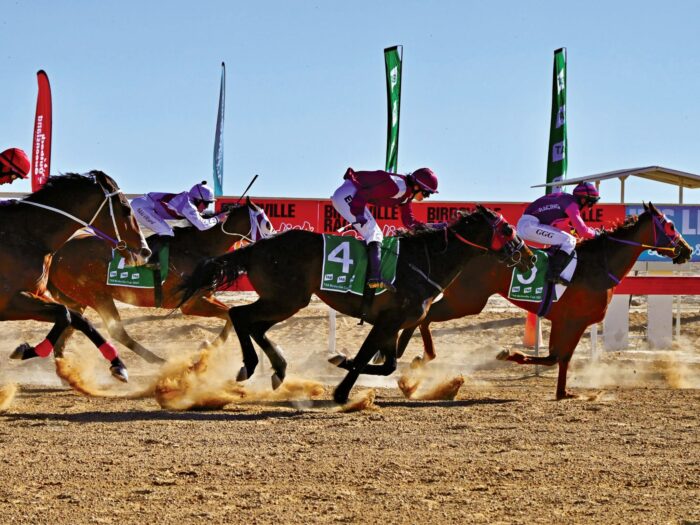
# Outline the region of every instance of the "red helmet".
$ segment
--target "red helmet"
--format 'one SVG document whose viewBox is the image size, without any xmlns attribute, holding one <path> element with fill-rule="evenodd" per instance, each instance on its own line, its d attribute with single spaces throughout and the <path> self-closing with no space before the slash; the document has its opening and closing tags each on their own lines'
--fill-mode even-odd
<svg viewBox="0 0 700 525">
<path fill-rule="evenodd" d="M 587 203 L 594 204 L 600 199 L 600 195 L 595 185 L 589 182 L 582 182 L 575 187 L 573 191 L 573 195 L 578 198 L 583 198 Z"/>
<path fill-rule="evenodd" d="M 30 163 L 29 159 L 24 151 L 18 148 L 11 148 L 0 153 L 0 164 L 2 167 L 3 171 L 7 171 L 12 172 L 22 178 L 27 178 L 30 168 Z"/>
<path fill-rule="evenodd" d="M 438 179 L 431 169 L 427 168 L 420 168 L 411 173 L 410 176 L 414 184 L 420 186 L 422 190 L 431 193 L 438 193 L 437 189 L 438 187 Z"/>
</svg>

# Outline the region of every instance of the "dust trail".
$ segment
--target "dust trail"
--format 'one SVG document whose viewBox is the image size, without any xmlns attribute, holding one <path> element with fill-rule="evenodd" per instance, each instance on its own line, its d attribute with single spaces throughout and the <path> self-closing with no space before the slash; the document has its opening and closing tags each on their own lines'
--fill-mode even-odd
<svg viewBox="0 0 700 525">
<path fill-rule="evenodd" d="M 624 387 L 643 387 L 653 385 L 664 385 L 675 389 L 700 388 L 700 361 L 695 350 L 687 348 L 683 350 L 661 351 L 627 351 L 605 356 L 599 361 L 588 360 L 582 363 L 574 361 L 574 367 L 570 374 L 570 386 L 588 388 Z"/>
<path fill-rule="evenodd" d="M 230 378 L 230 373 L 234 368 L 230 362 L 232 358 L 230 352 L 209 349 L 169 362 L 162 368 L 160 376 L 155 386 L 155 394 L 156 400 L 162 408 L 172 410 L 219 409 L 230 403 L 245 401 L 281 401 L 294 400 L 299 401 L 308 400 L 324 394 L 325 390 L 321 384 L 311 381 L 289 378 L 275 391 L 255 389 L 254 385 L 248 386 L 237 383 Z"/>
<path fill-rule="evenodd" d="M 454 400 L 465 381 L 463 376 L 451 376 L 445 371 L 440 371 L 433 367 L 426 365 L 411 367 L 398 381 L 398 386 L 406 398 L 420 400 Z"/>
<path fill-rule="evenodd" d="M 349 413 L 367 410 L 372 411 L 378 411 L 381 409 L 374 403 L 375 399 L 375 390 L 369 389 L 359 393 L 358 395 L 354 397 L 347 403 L 337 408 L 336 411 L 344 413 Z"/>
<path fill-rule="evenodd" d="M 13 383 L 0 387 L 0 412 L 7 410 L 11 405 L 14 399 L 18 389 L 17 385 Z"/>
</svg>

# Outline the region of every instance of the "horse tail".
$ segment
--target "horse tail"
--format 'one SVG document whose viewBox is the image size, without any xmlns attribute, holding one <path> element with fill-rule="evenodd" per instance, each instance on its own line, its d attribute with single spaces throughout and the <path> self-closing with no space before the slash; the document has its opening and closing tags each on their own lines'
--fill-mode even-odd
<svg viewBox="0 0 700 525">
<path fill-rule="evenodd" d="M 225 254 L 221 256 L 203 259 L 197 265 L 193 272 L 185 278 L 179 288 L 183 295 L 178 306 L 180 306 L 197 294 L 211 292 L 219 288 L 228 286 L 235 282 L 238 277 L 247 271 L 250 250 L 254 245 L 250 245 Z"/>
</svg>

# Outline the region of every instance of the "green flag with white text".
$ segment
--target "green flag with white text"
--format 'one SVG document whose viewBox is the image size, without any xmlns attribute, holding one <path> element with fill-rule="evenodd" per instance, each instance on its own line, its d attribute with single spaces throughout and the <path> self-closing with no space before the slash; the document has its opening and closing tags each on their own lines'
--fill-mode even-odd
<svg viewBox="0 0 700 525">
<path fill-rule="evenodd" d="M 393 173 L 397 173 L 400 106 L 402 67 L 402 46 L 393 46 L 384 50 L 387 87 L 388 119 L 386 161 L 385 170 Z"/>
<path fill-rule="evenodd" d="M 559 48 L 554 53 L 553 83 L 552 94 L 552 105 L 547 172 L 547 183 L 558 181 L 565 179 L 567 171 L 567 148 L 568 144 L 567 135 L 566 108 L 566 48 Z M 561 191 L 561 187 L 547 187 L 547 193 Z"/>
</svg>

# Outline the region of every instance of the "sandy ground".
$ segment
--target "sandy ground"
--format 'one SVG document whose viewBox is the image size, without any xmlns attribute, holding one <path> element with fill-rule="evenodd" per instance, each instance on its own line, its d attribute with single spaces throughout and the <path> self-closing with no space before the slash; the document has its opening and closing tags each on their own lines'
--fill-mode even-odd
<svg viewBox="0 0 700 525">
<path fill-rule="evenodd" d="M 438 357 L 425 371 L 424 392 L 434 383 L 461 375 L 466 381 L 454 401 L 406 400 L 395 384 L 422 346 L 414 337 L 398 372 L 389 378 L 367 378 L 352 392 L 361 398 L 373 391 L 374 403 L 364 410 L 343 414 L 330 400 L 330 393 L 343 374 L 325 362 L 328 345 L 327 308 L 318 302 L 270 331 L 271 338 L 282 345 L 290 363 L 288 384 L 302 390 L 270 396 L 270 368 L 266 362 L 243 391 L 233 381 L 241 360 L 237 342 L 210 354 L 200 377 L 187 376 L 188 357 L 221 329 L 222 322 L 149 309 L 122 308 L 129 332 L 152 350 L 171 359 L 168 385 L 176 389 L 191 380 L 228 405 L 218 410 L 179 411 L 163 409 L 149 392 L 163 370 L 145 363 L 125 349 L 121 350 L 133 378 L 128 386 L 115 383 L 108 374 L 107 364 L 82 336 L 72 339 L 66 361 L 78 369 L 89 389 L 105 397 L 86 397 L 64 386 L 55 374 L 53 360 L 9 361 L 6 357 L 21 341 L 40 342 L 50 326 L 32 322 L 5 322 L 0 356 L 0 523 L 457 523 L 700 523 L 700 432 L 697 425 L 700 402 L 700 306 L 683 310 L 682 336 L 669 351 L 648 351 L 642 336 L 645 318 L 642 308 L 632 312 L 632 349 L 591 360 L 587 334 L 574 355 L 569 385 L 583 396 L 571 401 L 554 401 L 555 370 L 539 370 L 493 359 L 500 348 L 521 348 L 524 315 L 496 299 L 481 316 L 433 325 Z M 368 330 L 349 317 L 338 317 L 337 347 L 353 354 Z M 314 400 L 283 399 L 303 396 L 313 392 Z"/>
</svg>

